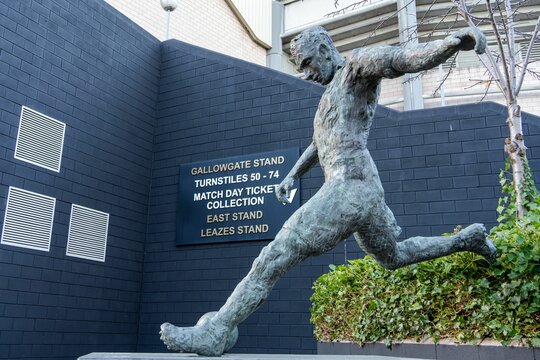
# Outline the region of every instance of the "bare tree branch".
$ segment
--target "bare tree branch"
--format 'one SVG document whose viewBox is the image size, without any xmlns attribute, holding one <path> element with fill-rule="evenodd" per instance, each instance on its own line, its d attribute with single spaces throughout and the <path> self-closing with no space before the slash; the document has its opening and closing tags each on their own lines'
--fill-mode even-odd
<svg viewBox="0 0 540 360">
<path fill-rule="evenodd" d="M 503 94 L 508 98 L 509 102 L 513 101 L 514 97 L 509 71 L 504 52 L 504 50 L 501 38 L 494 15 L 491 5 L 490 0 L 486 0 L 486 3 L 489 14 L 492 21 L 492 25 L 494 30 L 502 61 L 502 65 L 504 72 L 505 76 L 504 80 L 506 80 L 506 91 L 503 91 Z M 501 84 L 503 79 L 501 77 Z"/>
<path fill-rule="evenodd" d="M 527 68 L 526 70 L 525 68 L 526 75 L 528 74 L 536 79 L 540 80 L 540 72 L 538 71 L 532 70 Z M 519 69 L 523 70 L 523 66 L 518 64 L 517 67 Z M 539 61 L 540 61 L 540 60 L 536 60 Z M 529 62 L 532 63 L 534 62 Z"/>
<path fill-rule="evenodd" d="M 491 86 L 492 82 L 496 82 L 497 80 L 490 79 L 489 81 L 488 79 L 488 84 L 486 88 L 486 91 L 485 91 L 483 96 L 482 97 L 479 101 L 480 102 L 482 102 L 487 96 L 489 92 L 489 90 Z"/>
<path fill-rule="evenodd" d="M 371 0 L 361 0 L 345 7 L 329 13 L 324 16 L 328 18 L 336 16 L 341 14 L 345 14 L 347 11 L 356 9 L 356 8 L 364 5 L 368 3 L 371 3 Z M 334 2 L 334 6 L 337 8 L 339 6 L 339 2 L 340 1 L 336 0 Z"/>
<path fill-rule="evenodd" d="M 402 84 L 406 84 L 413 81 L 414 80 L 421 78 L 427 71 L 423 71 L 419 73 L 412 74 L 402 82 Z"/>
<path fill-rule="evenodd" d="M 528 74 L 529 74 L 538 80 L 540 80 L 540 72 L 535 71 L 528 69 L 526 70 Z"/>
<path fill-rule="evenodd" d="M 516 87 L 516 92 L 515 90 L 516 95 L 516 97 L 521 89 L 529 61 L 533 46 L 540 28 L 540 16 L 539 16 L 534 30 L 531 37 L 527 50 L 527 52 L 525 58 L 523 62 L 523 69 L 521 73 Z"/>
<path fill-rule="evenodd" d="M 457 52 L 453 57 L 451 62 L 449 71 L 447 72 L 443 78 L 439 83 L 438 87 L 434 90 L 432 96 L 436 96 L 435 95 L 441 88 L 451 73 L 457 58 Z"/>
<path fill-rule="evenodd" d="M 512 10 L 511 0 L 505 0 L 506 20 L 507 24 L 506 25 L 503 18 L 502 21 L 507 37 L 507 44 L 509 52 L 508 59 L 510 63 L 510 80 L 512 91 L 515 97 L 516 83 L 515 60 L 515 35 L 514 31 L 515 27 L 514 22 L 514 14 Z"/>
<path fill-rule="evenodd" d="M 440 16 L 435 16 L 431 18 L 434 18 L 439 19 L 438 23 L 433 27 L 432 31 L 430 31 L 426 38 L 429 42 L 434 35 L 436 30 L 438 29 L 439 25 L 443 24 L 447 17 L 453 14 L 458 15 L 458 13 L 454 12 L 456 8 L 453 6 L 448 9 L 448 10 L 444 15 Z M 431 4 L 429 9 L 426 12 L 422 18 L 418 23 L 418 25 L 424 25 L 426 20 L 427 15 L 432 6 L 437 2 L 437 0 L 433 0 L 432 4 Z M 449 26 L 452 28 L 458 21 L 458 16 L 455 17 L 453 24 Z"/>
<path fill-rule="evenodd" d="M 469 81 L 476 81 L 471 85 L 467 86 L 462 89 L 467 90 L 477 86 L 480 85 L 484 84 L 486 82 L 485 80 L 473 79 L 469 79 Z"/>
<path fill-rule="evenodd" d="M 471 81 L 476 81 L 473 85 L 463 88 L 465 89 L 469 89 L 479 85 L 483 85 L 486 84 L 486 89 L 482 97 L 478 102 L 482 102 L 486 97 L 491 87 L 492 83 L 497 82 L 498 80 L 491 78 L 491 74 L 486 68 L 486 70 L 483 75 L 487 75 L 490 79 L 468 79 Z"/>
<path fill-rule="evenodd" d="M 366 45 L 368 40 L 375 34 L 377 30 L 381 28 L 386 22 L 387 21 L 393 17 L 397 16 L 398 13 L 404 8 L 415 1 L 416 0 L 411 0 L 401 8 L 399 8 L 394 12 L 383 20 L 383 21 L 378 24 L 376 28 L 372 31 L 368 37 L 367 37 L 362 46 L 364 46 Z"/>
<path fill-rule="evenodd" d="M 491 51 L 489 48 L 486 48 L 486 52 L 478 57 L 486 68 L 491 74 L 492 78 L 502 80 L 503 76 L 499 69 Z M 457 7 L 459 12 L 465 20 L 469 26 L 477 28 L 476 24 L 473 21 L 470 13 L 464 0 L 453 0 Z M 499 88 L 500 88 L 501 92 L 505 92 L 506 85 L 501 80 L 496 83 Z"/>
<path fill-rule="evenodd" d="M 418 25 L 422 25 L 433 7 L 437 2 L 437 0 L 433 0 L 426 11 L 425 12 L 421 19 L 418 21 L 417 22 Z M 439 23 L 439 24 L 445 19 L 448 14 L 452 9 L 452 6 L 447 13 L 443 16 Z"/>
</svg>

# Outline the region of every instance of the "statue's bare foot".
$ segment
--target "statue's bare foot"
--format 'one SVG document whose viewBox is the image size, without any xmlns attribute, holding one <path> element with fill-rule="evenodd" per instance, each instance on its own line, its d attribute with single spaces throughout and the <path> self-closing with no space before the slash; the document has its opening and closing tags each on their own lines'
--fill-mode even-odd
<svg viewBox="0 0 540 360">
<path fill-rule="evenodd" d="M 482 256 L 490 263 L 494 263 L 497 258 L 497 250 L 492 241 L 487 238 L 487 233 L 484 225 L 480 224 L 473 224 L 460 231 L 457 236 L 464 240 L 466 250 L 470 251 Z"/>
<path fill-rule="evenodd" d="M 225 338 L 213 334 L 209 331 L 199 326 L 189 327 L 177 327 L 169 323 L 165 323 L 161 325 L 161 339 L 167 346 L 167 348 L 173 351 L 195 353 L 206 356 L 218 356 L 222 355 L 225 349 Z"/>
<path fill-rule="evenodd" d="M 194 327 L 177 327 L 169 323 L 162 324 L 160 333 L 161 339 L 170 350 L 180 352 L 188 352 L 206 356 L 220 356 L 234 346 L 238 337 L 238 331 L 235 327 L 232 332 L 223 326 L 218 326 L 209 321 L 216 312 L 212 312 L 204 315 Z"/>
</svg>

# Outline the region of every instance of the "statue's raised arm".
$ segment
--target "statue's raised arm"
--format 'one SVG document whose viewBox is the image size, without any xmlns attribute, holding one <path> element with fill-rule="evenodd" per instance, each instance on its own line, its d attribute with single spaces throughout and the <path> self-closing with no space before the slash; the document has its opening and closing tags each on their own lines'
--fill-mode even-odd
<svg viewBox="0 0 540 360">
<path fill-rule="evenodd" d="M 486 39 L 484 34 L 475 28 L 466 28 L 453 33 L 442 40 L 438 40 L 409 47 L 393 46 L 384 46 L 358 49 L 353 52 L 349 63 L 351 67 L 350 71 L 354 72 L 357 76 L 365 78 L 393 78 L 398 77 L 406 73 L 414 73 L 433 68 L 444 62 L 457 52 L 462 50 L 466 51 L 474 49 L 477 54 L 481 54 L 485 52 L 486 44 Z"/>
</svg>

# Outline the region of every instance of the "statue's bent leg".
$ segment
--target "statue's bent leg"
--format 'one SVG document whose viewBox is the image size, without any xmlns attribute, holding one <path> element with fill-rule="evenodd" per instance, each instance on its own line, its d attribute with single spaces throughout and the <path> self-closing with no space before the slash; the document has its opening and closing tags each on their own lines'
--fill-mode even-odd
<svg viewBox="0 0 540 360">
<path fill-rule="evenodd" d="M 370 221 L 361 227 L 354 234 L 359 246 L 385 268 L 394 269 L 411 264 L 444 256 L 457 252 L 468 251 L 476 253 L 482 256 L 490 263 L 495 262 L 497 255 L 496 248 L 488 238 L 484 225 L 480 224 L 471 225 L 452 236 L 418 237 L 413 237 L 397 243 L 400 230 L 391 211 L 384 203 L 370 216 Z"/>
<path fill-rule="evenodd" d="M 284 225 L 273 241 L 263 248 L 260 254 L 255 260 L 249 273 L 236 287 L 221 309 L 211 318 L 193 327 L 180 328 L 167 323 L 161 326 L 161 339 L 173 351 L 192 352 L 208 356 L 219 356 L 231 346 L 226 343 L 235 328 L 262 305 L 276 283 L 284 273 L 309 256 L 320 254 L 334 247 L 342 240 L 348 237 L 357 223 L 351 220 L 357 215 L 357 207 L 351 206 L 347 199 L 346 193 L 340 185 L 329 186 L 325 184 L 310 200 L 294 213 Z"/>
</svg>

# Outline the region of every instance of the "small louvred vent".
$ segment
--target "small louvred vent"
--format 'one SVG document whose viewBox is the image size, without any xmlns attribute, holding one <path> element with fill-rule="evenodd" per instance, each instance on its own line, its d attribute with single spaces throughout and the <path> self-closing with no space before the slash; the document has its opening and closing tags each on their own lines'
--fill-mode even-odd
<svg viewBox="0 0 540 360">
<path fill-rule="evenodd" d="M 49 251 L 50 246 L 56 199 L 54 198 L 20 189 L 11 186 L 9 190 L 3 226 L 1 242 L 3 244 L 45 251 Z"/>
<path fill-rule="evenodd" d="M 77 205 L 73 204 L 72 207 L 66 255 L 75 257 L 104 262 L 106 253 L 108 228 L 109 214 Z"/>
<path fill-rule="evenodd" d="M 22 108 L 15 152 L 15 158 L 54 171 L 59 172 L 60 170 L 65 130 L 65 124 L 59 121 L 23 106 Z"/>
</svg>

